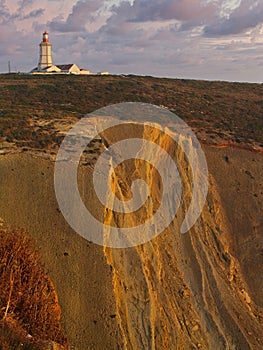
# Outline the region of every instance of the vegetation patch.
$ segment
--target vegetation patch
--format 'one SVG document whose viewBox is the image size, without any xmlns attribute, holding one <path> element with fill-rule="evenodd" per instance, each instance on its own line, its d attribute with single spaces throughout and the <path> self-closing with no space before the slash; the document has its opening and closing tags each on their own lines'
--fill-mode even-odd
<svg viewBox="0 0 263 350">
<path fill-rule="evenodd" d="M 47 341 L 54 341 L 68 348 L 68 343 L 60 322 L 60 309 L 56 292 L 52 283 L 46 272 L 44 267 L 40 259 L 40 255 L 31 238 L 22 230 L 10 230 L 0 229 L 0 289 L 1 293 L 0 298 L 0 349 L 4 350 L 11 349 L 42 349 L 43 344 Z"/>
<path fill-rule="evenodd" d="M 262 112 L 263 88 L 262 84 L 201 81 L 195 80 L 159 78 L 129 75 L 125 76 L 62 76 L 58 75 L 40 76 L 12 74 L 1 74 L 0 79 L 0 140 L 8 142 L 13 142 L 18 146 L 26 146 L 20 141 L 25 141 L 27 147 L 40 148 L 54 148 L 58 130 L 52 129 L 51 124 L 49 129 L 45 129 L 41 126 L 33 133 L 31 119 L 50 120 L 72 118 L 72 122 L 99 108 L 122 102 L 143 102 L 166 107 L 188 123 L 193 129 L 200 141 L 208 144 L 218 142 L 236 143 L 238 139 L 240 144 L 252 148 L 256 146 L 261 148 L 263 124 Z"/>
</svg>

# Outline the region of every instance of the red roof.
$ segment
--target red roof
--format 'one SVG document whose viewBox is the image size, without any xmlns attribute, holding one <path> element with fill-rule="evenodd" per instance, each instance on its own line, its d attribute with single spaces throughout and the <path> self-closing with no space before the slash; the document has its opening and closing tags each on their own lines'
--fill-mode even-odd
<svg viewBox="0 0 263 350">
<path fill-rule="evenodd" d="M 65 64 L 61 65 L 55 65 L 63 71 L 66 71 L 70 69 L 74 64 Z"/>
</svg>

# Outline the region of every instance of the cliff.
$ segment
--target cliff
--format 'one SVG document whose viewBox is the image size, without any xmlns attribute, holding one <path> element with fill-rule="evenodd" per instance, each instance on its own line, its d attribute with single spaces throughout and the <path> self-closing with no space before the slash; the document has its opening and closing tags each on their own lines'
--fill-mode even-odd
<svg viewBox="0 0 263 350">
<path fill-rule="evenodd" d="M 107 76 L 101 77 L 51 76 L 47 77 L 13 74 L 0 75 L 0 182 L 0 216 L 8 226 L 24 228 L 37 242 L 49 276 L 54 283 L 61 309 L 61 320 L 71 345 L 76 349 L 194 349 L 262 349 L 262 310 L 263 304 L 262 241 L 262 84 L 229 83 L 133 76 Z M 165 137 L 142 130 L 140 134 L 153 141 L 159 140 L 169 154 L 179 160 L 178 172 L 182 181 L 182 200 L 174 219 L 164 232 L 142 245 L 125 249 L 103 248 L 76 234 L 64 219 L 54 192 L 54 161 L 60 144 L 70 127 L 86 114 L 104 106 L 124 101 L 134 101 L 154 104 L 173 111 L 189 124 L 202 144 L 208 164 L 209 178 L 208 195 L 201 216 L 189 232 L 181 234 L 180 229 L 192 197 L 191 172 L 186 171 L 189 167 L 180 149 L 175 147 Z M 118 199 L 129 202 L 132 197 L 131 184 L 139 179 L 146 179 L 153 199 L 137 213 L 123 216 L 104 209 L 93 190 L 93 174 L 98 157 L 121 133 L 96 139 L 84 153 L 84 160 L 78 170 L 78 185 L 82 198 L 97 219 L 113 226 L 140 224 L 160 209 L 162 186 L 158 172 L 147 163 L 128 161 L 117 167 L 114 176 L 107 179 L 116 198 L 108 197 L 106 204 L 114 206 Z M 161 155 L 153 151 L 148 153 L 157 166 Z M 109 228 L 103 232 L 105 241 L 112 243 Z M 173 118 L 161 119 L 162 125 L 171 126 Z M 139 153 L 143 158 L 149 151 L 142 148 Z M 124 136 L 134 135 L 134 130 L 129 129 Z M 144 194 L 144 189 L 139 187 L 137 194 Z"/>
<path fill-rule="evenodd" d="M 166 150 L 181 160 L 179 171 L 183 184 L 184 196 L 176 217 L 165 231 L 147 243 L 125 249 L 104 248 L 86 240 L 75 233 L 64 220 L 57 203 L 53 185 L 54 163 L 50 157 L 42 158 L 32 152 L 26 152 L 2 155 L 0 159 L 1 196 L 0 203 L 0 213 L 6 223 L 26 228 L 38 242 L 44 259 L 59 296 L 62 312 L 62 320 L 71 344 L 78 349 L 254 349 L 260 349 L 263 338 L 262 329 L 263 282 L 262 277 L 262 239 L 260 235 L 262 204 L 262 186 L 260 179 L 262 168 L 262 153 L 232 147 L 220 148 L 203 145 L 209 168 L 209 191 L 201 216 L 188 233 L 180 234 L 180 228 L 184 218 L 185 209 L 189 204 L 190 192 L 187 165 L 180 150 L 163 139 Z M 122 198 L 129 197 L 130 182 L 136 178 L 146 178 L 154 196 L 152 213 L 157 209 L 160 201 L 160 188 L 155 170 L 149 166 L 139 166 L 138 162 L 129 162 L 119 167 L 114 177 L 110 179 L 112 191 Z M 104 144 L 100 142 L 88 151 L 88 160 L 79 167 L 78 177 L 80 193 L 87 202 L 92 203 L 92 209 L 96 216 L 101 216 L 101 209 L 92 189 L 92 177 L 96 160 Z M 105 211 L 101 219 L 118 227 L 123 219 L 109 211 Z M 130 214 L 126 222 L 135 224 L 145 216 L 143 209 L 140 215 Z M 142 131 L 154 141 L 160 136 Z"/>
</svg>

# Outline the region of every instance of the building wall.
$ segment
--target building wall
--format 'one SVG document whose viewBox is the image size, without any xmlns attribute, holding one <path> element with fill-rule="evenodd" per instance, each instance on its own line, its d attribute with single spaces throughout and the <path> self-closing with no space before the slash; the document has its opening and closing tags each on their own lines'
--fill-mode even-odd
<svg viewBox="0 0 263 350">
<path fill-rule="evenodd" d="M 48 66 L 52 66 L 52 44 L 48 43 L 49 42 L 45 43 L 42 42 L 40 45 L 40 55 L 39 68 L 43 68 Z"/>
<path fill-rule="evenodd" d="M 75 64 L 74 63 L 70 69 L 69 68 L 69 73 L 78 74 L 80 74 L 80 70 L 78 66 Z"/>
</svg>

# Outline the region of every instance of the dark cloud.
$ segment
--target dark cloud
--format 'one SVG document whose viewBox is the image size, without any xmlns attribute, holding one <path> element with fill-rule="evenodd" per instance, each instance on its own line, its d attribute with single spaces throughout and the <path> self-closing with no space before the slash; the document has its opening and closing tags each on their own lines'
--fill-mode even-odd
<svg viewBox="0 0 263 350">
<path fill-rule="evenodd" d="M 45 10 L 46 9 L 36 9 L 38 10 L 34 10 L 32 11 L 28 14 L 20 18 L 23 19 L 36 18 L 44 14 Z"/>
<path fill-rule="evenodd" d="M 34 0 L 20 0 L 18 3 L 20 7 L 18 11 L 20 11 L 33 4 L 34 2 Z"/>
<path fill-rule="evenodd" d="M 0 0 L 0 23 L 1 25 L 6 24 L 9 20 L 11 16 L 11 15 L 6 5 L 4 0 Z"/>
<path fill-rule="evenodd" d="M 250 28 L 255 28 L 258 24 L 263 23 L 263 1 L 247 0 L 242 0 L 239 6 L 230 14 L 229 18 L 223 19 L 218 19 L 218 21 L 212 24 L 205 27 L 204 32 L 205 36 L 221 36 L 228 35 L 237 34 L 241 33 Z"/>
<path fill-rule="evenodd" d="M 15 12 L 11 13 L 7 7 L 5 5 L 5 1 L 0 2 L 0 24 L 3 24 L 12 23 L 16 20 L 22 20 L 34 18 L 41 16 L 46 11 L 42 8 L 33 10 L 27 14 L 24 14 L 24 9 L 25 11 L 26 7 L 32 4 L 32 0 L 24 0 L 19 2 L 19 6 L 20 6 Z"/>
<path fill-rule="evenodd" d="M 202 26 L 213 21 L 217 17 L 220 10 L 218 3 L 207 2 L 203 0 L 136 0 L 132 3 L 127 1 L 123 1 L 111 8 L 112 14 L 108 19 L 106 24 L 100 31 L 107 32 L 110 37 L 109 40 L 116 40 L 116 37 L 123 38 L 125 35 L 131 37 L 131 33 L 134 33 L 134 40 L 138 34 L 136 28 L 151 24 L 157 28 L 161 22 L 164 27 L 172 23 L 174 37 L 176 32 L 183 31 L 190 32 L 193 28 Z M 153 29 L 153 36 L 156 30 Z"/>
<path fill-rule="evenodd" d="M 86 30 L 85 27 L 88 21 L 92 19 L 92 14 L 95 12 L 103 5 L 104 1 L 100 0 L 94 0 L 88 1 L 90 0 L 84 1 L 80 0 L 73 6 L 72 11 L 69 15 L 65 21 L 57 19 L 49 22 L 48 24 L 51 30 L 59 32 L 81 32 Z"/>
<path fill-rule="evenodd" d="M 213 17 L 218 8 L 214 3 L 207 3 L 203 1 L 199 0 L 136 0 L 131 4 L 127 2 L 122 2 L 119 6 L 115 6 L 111 9 L 118 15 L 126 17 L 129 21 L 140 22 L 170 20 L 189 21 L 198 20 L 200 21 Z"/>
</svg>

